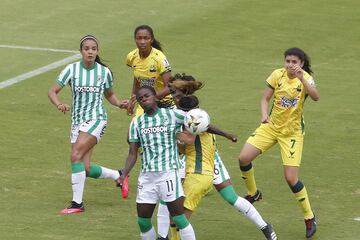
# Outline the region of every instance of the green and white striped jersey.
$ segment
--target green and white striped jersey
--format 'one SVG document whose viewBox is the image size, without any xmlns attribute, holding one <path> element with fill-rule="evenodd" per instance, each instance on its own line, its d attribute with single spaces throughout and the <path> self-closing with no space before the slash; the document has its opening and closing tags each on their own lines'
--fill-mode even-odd
<svg viewBox="0 0 360 240">
<path fill-rule="evenodd" d="M 61 73 L 56 82 L 62 87 L 68 84 L 70 85 L 72 92 L 72 124 L 79 124 L 91 120 L 107 120 L 107 115 L 105 107 L 103 104 L 103 94 L 105 89 L 111 88 L 113 84 L 112 75 L 108 68 L 96 62 L 95 63 L 92 69 L 86 69 L 81 61 L 67 65 L 66 67 Z"/>
<path fill-rule="evenodd" d="M 176 169 L 179 169 L 179 155 L 177 146 L 176 135 L 183 123 L 185 113 L 181 110 L 165 108 L 159 108 L 155 114 L 151 116 L 145 113 L 133 119 L 130 125 L 129 132 L 129 142 L 140 142 L 142 149 L 142 155 L 141 162 L 142 160 L 141 172 L 158 172 Z"/>
</svg>

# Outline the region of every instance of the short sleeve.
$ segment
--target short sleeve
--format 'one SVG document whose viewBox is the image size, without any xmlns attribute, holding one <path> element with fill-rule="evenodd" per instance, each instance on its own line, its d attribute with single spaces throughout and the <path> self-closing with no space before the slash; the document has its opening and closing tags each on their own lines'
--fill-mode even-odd
<svg viewBox="0 0 360 240">
<path fill-rule="evenodd" d="M 130 53 L 129 53 L 126 58 L 126 65 L 130 67 L 132 67 L 132 56 L 131 58 L 132 54 Z"/>
<path fill-rule="evenodd" d="M 276 85 L 276 83 L 278 80 L 277 74 L 276 71 L 273 71 L 270 75 L 266 80 L 267 85 L 273 89 L 275 89 Z"/>
<path fill-rule="evenodd" d="M 58 77 L 56 82 L 62 87 L 63 87 L 68 84 L 72 76 L 72 69 L 71 71 L 72 67 L 72 64 L 69 65 L 65 67 L 67 68 L 63 69 L 63 70 Z"/>
<path fill-rule="evenodd" d="M 137 121 L 138 123 L 137 119 L 139 118 L 135 118 L 131 121 L 129 129 L 129 142 L 134 142 L 132 143 L 139 142 L 140 142 L 138 126 Z"/>
<path fill-rule="evenodd" d="M 171 72 L 171 66 L 169 62 L 165 56 L 166 55 L 162 55 L 160 58 L 160 61 L 158 63 L 159 67 L 158 65 L 159 73 L 162 74 L 167 72 Z"/>
<path fill-rule="evenodd" d="M 311 86 L 315 88 L 316 87 L 315 80 L 314 81 L 313 77 L 310 76 L 307 80 L 307 81 Z"/>
<path fill-rule="evenodd" d="M 108 69 L 107 68 L 106 74 L 105 85 L 105 89 L 111 89 L 113 85 L 113 80 L 111 71 Z"/>
<path fill-rule="evenodd" d="M 175 120 L 176 124 L 180 125 L 184 124 L 184 119 L 186 114 L 187 113 L 179 109 L 174 109 L 173 111 L 175 118 Z"/>
</svg>

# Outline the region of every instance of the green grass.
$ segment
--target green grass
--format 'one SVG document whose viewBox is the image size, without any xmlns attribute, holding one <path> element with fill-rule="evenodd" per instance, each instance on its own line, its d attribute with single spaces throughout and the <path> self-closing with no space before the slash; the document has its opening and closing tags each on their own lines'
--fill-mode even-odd
<svg viewBox="0 0 360 240">
<path fill-rule="evenodd" d="M 125 55 L 134 48 L 133 31 L 136 26 L 143 23 L 151 25 L 164 48 L 175 72 L 187 72 L 205 82 L 205 88 L 199 92 L 202 107 L 210 113 L 213 124 L 239 134 L 239 143 L 234 144 L 219 138 L 219 149 L 231 176 L 233 184 L 240 195 L 245 194 L 245 187 L 238 169 L 237 156 L 247 137 L 259 124 L 259 102 L 265 79 L 272 70 L 281 66 L 283 50 L 296 45 L 307 51 L 312 58 L 315 77 L 322 99 L 317 103 L 307 100 L 305 107 L 306 130 L 301 177 L 307 187 L 312 206 L 318 218 L 318 231 L 315 240 L 359 239 L 360 223 L 352 219 L 360 216 L 359 162 L 360 157 L 359 98 L 359 61 L 360 17 L 358 11 L 360 4 L 357 0 L 282 1 L 278 0 L 262 1 L 240 0 L 214 1 L 144 1 L 61 1 L 20 1 L 0 0 L 2 12 L 0 16 L 0 44 L 67 49 L 78 49 L 78 41 L 83 34 L 91 33 L 99 38 L 101 51 L 100 55 L 109 64 L 115 75 L 115 90 L 122 99 L 130 95 L 133 74 L 125 65 Z M 139 231 L 136 221 L 135 201 L 138 164 L 130 179 L 131 192 L 128 199 L 122 200 L 112 181 L 87 179 L 85 191 L 86 213 L 72 216 L 59 216 L 59 212 L 71 198 L 69 154 L 70 115 L 61 115 L 48 101 L 47 91 L 63 67 L 0 90 L 0 176 L 0 239 L 139 239 Z M 254 162 L 258 187 L 263 191 L 264 199 L 255 205 L 262 215 L 274 225 L 280 239 L 304 239 L 304 226 L 301 213 L 291 192 L 284 181 L 278 147 L 275 147 Z M 247 219 L 225 203 L 213 190 L 203 201 L 191 220 L 199 239 L 261 239 L 262 235 Z M 116 169 L 123 166 L 127 154 L 126 133 L 130 119 L 125 113 L 108 105 L 109 123 L 105 136 L 95 149 L 92 162 Z M 0 82 L 71 55 L 62 53 L 41 52 L 0 48 L 2 63 L 0 67 Z M 70 103 L 70 92 L 68 88 L 61 93 L 62 100 Z"/>
</svg>

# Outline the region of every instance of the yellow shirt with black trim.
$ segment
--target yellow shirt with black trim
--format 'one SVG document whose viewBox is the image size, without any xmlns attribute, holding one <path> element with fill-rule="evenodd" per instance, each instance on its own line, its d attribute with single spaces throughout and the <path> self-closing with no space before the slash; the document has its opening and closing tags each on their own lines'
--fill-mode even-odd
<svg viewBox="0 0 360 240">
<path fill-rule="evenodd" d="M 273 71 L 266 81 L 269 87 L 271 87 L 274 91 L 273 105 L 270 111 L 270 126 L 282 134 L 287 135 L 294 133 L 296 131 L 301 130 L 304 134 L 304 127 L 303 108 L 304 102 L 307 96 L 305 89 L 301 81 L 297 78 L 290 79 L 287 74 L 287 70 L 285 68 L 281 68 Z M 311 86 L 315 86 L 315 83 L 311 75 L 304 71 L 304 76 L 305 80 L 309 82 Z"/>
<path fill-rule="evenodd" d="M 194 144 L 188 145 L 186 147 L 186 173 L 194 173 L 208 175 L 214 176 L 214 156 L 216 148 L 216 144 L 215 135 L 207 132 L 196 135 Z"/>
<path fill-rule="evenodd" d="M 127 54 L 126 64 L 133 69 L 134 78 L 138 81 L 140 87 L 145 85 L 153 87 L 157 92 L 161 90 L 165 87 L 161 75 L 167 72 L 171 72 L 171 66 L 166 57 L 160 50 L 153 47 L 148 57 L 142 59 L 139 54 L 139 50 L 137 47 L 136 49 Z M 173 100 L 170 94 L 163 98 L 165 102 L 165 100 Z"/>
</svg>

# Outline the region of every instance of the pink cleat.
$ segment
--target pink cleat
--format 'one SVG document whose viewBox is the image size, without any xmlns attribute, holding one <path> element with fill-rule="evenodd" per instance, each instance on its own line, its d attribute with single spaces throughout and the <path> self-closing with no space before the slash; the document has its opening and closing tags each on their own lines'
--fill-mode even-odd
<svg viewBox="0 0 360 240">
<path fill-rule="evenodd" d="M 121 187 L 122 198 L 124 198 L 124 199 L 128 197 L 129 189 L 128 180 L 128 176 L 126 176 Z"/>
<path fill-rule="evenodd" d="M 60 213 L 64 215 L 68 214 L 79 213 L 86 211 L 85 210 L 83 204 L 84 203 L 81 203 L 79 204 L 74 201 L 72 201 L 69 207 L 66 208 L 61 211 Z"/>
</svg>

